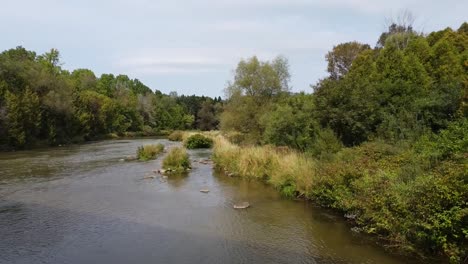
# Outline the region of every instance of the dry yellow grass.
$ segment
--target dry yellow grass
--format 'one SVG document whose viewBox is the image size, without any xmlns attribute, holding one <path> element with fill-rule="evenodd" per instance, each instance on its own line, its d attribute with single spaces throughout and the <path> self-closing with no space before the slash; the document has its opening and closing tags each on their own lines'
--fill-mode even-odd
<svg viewBox="0 0 468 264">
<path fill-rule="evenodd" d="M 314 181 L 315 164 L 314 160 L 306 157 L 302 154 L 291 150 L 278 149 L 272 146 L 254 146 L 240 147 L 231 143 L 220 134 L 214 137 L 213 159 L 218 166 L 225 169 L 230 173 L 234 173 L 241 177 L 263 180 L 278 188 L 286 194 L 291 195 L 300 196 L 310 194 Z"/>
</svg>

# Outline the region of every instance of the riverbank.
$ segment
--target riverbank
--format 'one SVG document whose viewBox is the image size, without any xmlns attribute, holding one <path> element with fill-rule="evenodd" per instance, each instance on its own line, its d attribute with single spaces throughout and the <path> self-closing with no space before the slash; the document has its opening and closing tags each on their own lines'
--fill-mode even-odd
<svg viewBox="0 0 468 264">
<path fill-rule="evenodd" d="M 225 170 L 228 175 L 261 180 L 272 185 L 285 195 L 291 197 L 299 197 L 312 200 L 322 206 L 338 210 L 357 225 L 353 230 L 378 236 L 384 241 L 385 246 L 408 254 L 417 255 L 422 258 L 442 255 L 448 261 L 455 263 L 463 262 L 467 255 L 468 222 L 466 164 L 466 154 L 462 148 L 443 149 L 444 141 L 453 142 L 455 131 L 421 143 L 417 147 L 404 149 L 381 142 L 370 142 L 354 148 L 346 148 L 327 160 L 319 160 L 290 149 L 270 146 L 237 146 L 221 136 L 216 136 L 215 141 L 213 159 L 217 166 Z M 463 134 L 458 144 L 464 145 Z"/>
<path fill-rule="evenodd" d="M 99 141 L 104 140 L 113 140 L 147 138 L 162 138 L 166 137 L 172 131 L 161 131 L 157 133 L 140 131 L 134 132 L 111 133 L 89 137 L 90 138 L 78 137 L 74 138 L 69 141 L 52 143 L 45 140 L 35 142 L 21 148 L 15 148 L 12 146 L 4 145 L 0 145 L 0 152 L 7 152 L 14 151 L 29 150 L 40 149 L 50 147 L 59 147 L 71 145 L 81 144 L 85 144 L 91 142 Z"/>
<path fill-rule="evenodd" d="M 335 214 L 309 203 L 282 198 L 276 190 L 260 181 L 250 181 L 237 177 L 229 177 L 214 169 L 211 162 L 193 162 L 191 171 L 185 175 L 172 175 L 166 178 L 156 176 L 154 170 L 160 168 L 164 155 L 147 162 L 120 162 L 120 158 L 133 154 L 138 147 L 142 145 L 162 143 L 168 149 L 182 144 L 162 139 L 100 140 L 87 144 L 37 150 L 0 153 L 0 236 L 2 240 L 0 248 L 0 263 L 77 263 L 179 263 L 183 264 L 252 263 L 337 263 L 422 264 L 419 261 L 389 254 L 365 236 L 350 232 L 348 224 Z M 192 161 L 207 161 L 213 152 L 208 149 L 187 150 Z M 246 200 L 251 204 L 251 208 L 241 211 L 233 209 L 233 205 Z M 201 193 L 201 189 L 208 189 L 210 193 Z"/>
</svg>

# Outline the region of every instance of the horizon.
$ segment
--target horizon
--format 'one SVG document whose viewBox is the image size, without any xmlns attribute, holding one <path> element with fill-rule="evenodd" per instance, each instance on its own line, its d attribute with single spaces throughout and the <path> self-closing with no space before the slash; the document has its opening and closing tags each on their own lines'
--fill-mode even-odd
<svg viewBox="0 0 468 264">
<path fill-rule="evenodd" d="M 224 89 L 228 81 L 232 79 L 234 69 L 240 60 L 256 56 L 263 60 L 269 60 L 279 55 L 285 56 L 289 60 L 292 92 L 312 92 L 311 86 L 326 75 L 325 54 L 337 44 L 350 41 L 356 41 L 374 46 L 381 32 L 385 30 L 386 19 L 393 17 L 402 10 L 410 10 L 416 18 L 415 29 L 425 33 L 450 27 L 456 30 L 465 20 L 463 10 L 468 9 L 468 3 L 455 1 L 429 3 L 421 1 L 377 1 L 337 0 L 327 3 L 301 0 L 287 1 L 184 1 L 159 1 L 155 3 L 146 0 L 93 3 L 89 0 L 78 3 L 59 3 L 53 0 L 48 0 L 38 3 L 29 0 L 6 3 L 2 11 L 0 31 L 6 36 L 0 47 L 3 51 L 20 45 L 41 55 L 53 48 L 60 50 L 62 68 L 71 71 L 82 68 L 93 70 L 98 78 L 102 73 L 124 74 L 133 79 L 138 79 L 153 90 L 158 90 L 167 94 L 174 90 L 180 95 L 201 95 L 224 98 Z M 455 5 L 459 7 L 454 10 L 449 8 Z"/>
</svg>

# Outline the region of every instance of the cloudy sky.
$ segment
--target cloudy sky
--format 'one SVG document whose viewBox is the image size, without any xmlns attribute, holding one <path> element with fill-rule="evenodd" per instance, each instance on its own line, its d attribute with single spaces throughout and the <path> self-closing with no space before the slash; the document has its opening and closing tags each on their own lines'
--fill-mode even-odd
<svg viewBox="0 0 468 264">
<path fill-rule="evenodd" d="M 279 54 L 289 58 L 293 90 L 311 92 L 309 86 L 325 75 L 326 64 L 324 58 L 325 53 L 335 45 L 343 42 L 355 40 L 373 45 L 385 27 L 386 18 L 394 17 L 400 10 L 409 9 L 416 18 L 415 27 L 426 32 L 442 29 L 448 26 L 456 28 L 467 19 L 468 0 L 395 0 L 389 1 L 377 0 L 142 0 L 1 0 L 0 15 L 0 50 L 21 46 L 42 53 L 54 47 L 60 50 L 65 69 L 89 68 L 99 75 L 103 73 L 125 74 L 139 79 L 152 88 L 165 92 L 176 91 L 180 94 L 193 94 L 215 96 L 222 95 L 226 83 L 231 77 L 239 59 L 256 55 L 262 59 L 271 59 Z"/>
</svg>

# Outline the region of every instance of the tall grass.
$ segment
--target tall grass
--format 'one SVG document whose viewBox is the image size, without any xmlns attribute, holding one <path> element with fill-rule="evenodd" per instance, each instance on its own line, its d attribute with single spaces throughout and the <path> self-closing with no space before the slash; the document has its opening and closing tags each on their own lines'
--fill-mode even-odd
<svg viewBox="0 0 468 264">
<path fill-rule="evenodd" d="M 190 167 L 190 163 L 189 156 L 185 148 L 181 147 L 176 147 L 171 149 L 164 159 L 162 165 L 163 169 L 167 170 L 172 172 L 179 173 L 187 171 Z"/>
<path fill-rule="evenodd" d="M 171 141 L 182 141 L 183 139 L 184 133 L 186 132 L 177 130 L 175 131 L 174 131 L 168 135 L 168 139 Z"/>
<path fill-rule="evenodd" d="M 155 159 L 158 155 L 164 151 L 164 145 L 160 144 L 153 144 L 149 145 L 145 145 L 138 147 L 137 152 L 137 159 L 138 159 L 142 161 L 146 161 L 151 159 Z"/>
<path fill-rule="evenodd" d="M 304 155 L 295 151 L 287 149 L 281 149 L 270 146 L 260 146 L 240 147 L 231 143 L 221 135 L 214 138 L 214 150 L 213 159 L 218 167 L 223 168 L 230 173 L 236 174 L 242 177 L 263 180 L 279 189 L 282 193 L 288 196 L 306 196 L 310 194 L 314 179 L 314 173 L 315 163 L 312 159 L 307 159 Z"/>
</svg>

